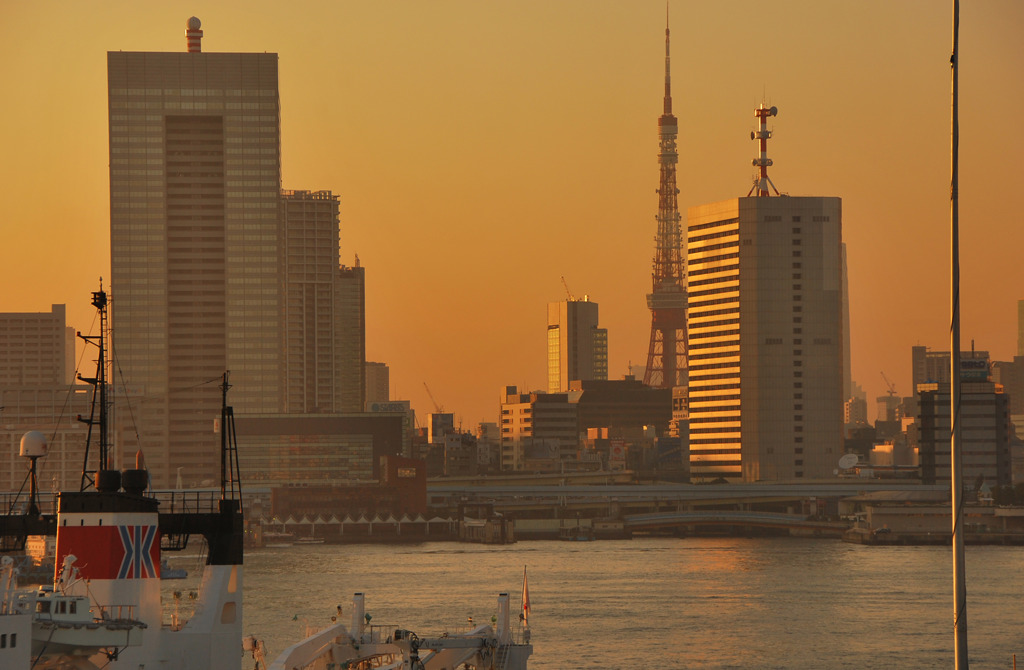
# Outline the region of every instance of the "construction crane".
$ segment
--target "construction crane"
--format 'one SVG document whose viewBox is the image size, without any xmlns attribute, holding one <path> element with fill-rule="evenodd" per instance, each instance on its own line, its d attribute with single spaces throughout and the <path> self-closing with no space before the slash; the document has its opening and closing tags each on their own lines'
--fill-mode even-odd
<svg viewBox="0 0 1024 670">
<path fill-rule="evenodd" d="M 894 384 L 890 381 L 884 373 L 884 371 L 880 372 L 880 373 L 884 381 L 888 388 L 887 394 L 891 397 L 897 396 L 898 394 Z"/>
<path fill-rule="evenodd" d="M 443 407 L 438 404 L 431 392 L 426 382 L 424 382 L 424 387 L 429 397 L 435 408 L 437 414 L 443 413 Z"/>
<path fill-rule="evenodd" d="M 568 301 L 573 302 L 575 301 L 575 298 L 568 286 L 565 277 L 561 275 L 561 280 L 567 294 Z"/>
</svg>

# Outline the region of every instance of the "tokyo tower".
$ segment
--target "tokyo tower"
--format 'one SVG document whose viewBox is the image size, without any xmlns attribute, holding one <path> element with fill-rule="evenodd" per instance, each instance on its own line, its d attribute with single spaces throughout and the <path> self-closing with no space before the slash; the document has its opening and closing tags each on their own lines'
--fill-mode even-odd
<svg viewBox="0 0 1024 670">
<path fill-rule="evenodd" d="M 677 198 L 679 192 L 676 186 L 676 165 L 678 161 L 676 142 L 678 128 L 677 119 L 672 113 L 670 77 L 670 31 L 666 24 L 665 84 L 663 113 L 659 119 L 659 162 L 660 168 L 659 205 L 652 272 L 652 291 L 646 298 L 652 314 L 651 336 L 644 383 L 649 386 L 669 388 L 686 385 L 687 378 L 686 347 L 686 316 L 687 300 L 685 286 L 686 266 L 682 248 L 682 238 Z"/>
</svg>

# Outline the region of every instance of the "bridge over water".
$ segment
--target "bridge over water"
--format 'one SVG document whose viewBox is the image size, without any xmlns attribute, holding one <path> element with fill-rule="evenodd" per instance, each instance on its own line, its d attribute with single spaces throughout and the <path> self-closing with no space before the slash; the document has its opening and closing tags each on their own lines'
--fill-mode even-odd
<svg viewBox="0 0 1024 670">
<path fill-rule="evenodd" d="M 845 531 L 849 524 L 809 520 L 805 516 L 801 515 L 766 512 L 719 510 L 710 511 L 682 511 L 629 515 L 624 518 L 625 529 L 633 531 L 648 530 L 670 527 L 705 525 L 720 525 L 796 529 L 804 529 L 833 534 Z"/>
<path fill-rule="evenodd" d="M 724 484 L 716 485 L 680 484 L 533 485 L 526 483 L 519 485 L 488 485 L 484 482 L 463 483 L 435 480 L 428 483 L 428 501 L 433 506 L 456 505 L 460 502 L 493 502 L 497 508 L 510 510 L 536 508 L 592 506 L 614 502 L 624 511 L 632 509 L 638 512 L 660 507 L 688 508 L 727 504 L 744 505 L 806 500 L 814 498 L 842 498 L 880 491 L 898 491 L 935 492 L 948 491 L 948 484 L 928 485 L 905 481 L 847 480 L 819 482 L 785 483 Z"/>
</svg>

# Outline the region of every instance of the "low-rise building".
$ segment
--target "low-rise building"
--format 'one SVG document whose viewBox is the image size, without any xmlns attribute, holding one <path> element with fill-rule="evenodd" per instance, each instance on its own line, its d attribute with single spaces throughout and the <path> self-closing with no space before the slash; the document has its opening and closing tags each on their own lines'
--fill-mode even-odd
<svg viewBox="0 0 1024 670">
<path fill-rule="evenodd" d="M 541 392 L 519 393 L 517 386 L 507 386 L 501 406 L 501 470 L 525 470 L 528 453 L 540 446 L 549 451 L 555 445 L 556 460 L 575 460 L 579 443 L 578 404 L 574 401 L 580 392 L 560 393 L 545 393 Z"/>
<path fill-rule="evenodd" d="M 989 381 L 961 380 L 961 424 L 962 480 L 965 488 L 978 489 L 984 482 L 991 486 L 1006 486 L 1011 484 L 1010 425 L 1008 398 L 999 385 Z M 950 387 L 948 383 L 918 385 L 917 389 L 920 400 L 919 431 L 919 456 L 923 483 L 930 484 L 951 480 L 951 419 Z"/>
</svg>

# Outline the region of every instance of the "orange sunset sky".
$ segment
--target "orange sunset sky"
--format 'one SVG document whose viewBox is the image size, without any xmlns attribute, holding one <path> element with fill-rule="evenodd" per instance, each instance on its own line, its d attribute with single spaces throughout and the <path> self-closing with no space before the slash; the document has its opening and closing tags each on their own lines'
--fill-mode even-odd
<svg viewBox="0 0 1024 670">
<path fill-rule="evenodd" d="M 434 410 L 423 385 L 467 428 L 496 419 L 503 386 L 545 389 L 545 303 L 564 299 L 563 274 L 573 293 L 596 300 L 609 337 L 611 379 L 646 361 L 651 318 L 646 304 L 657 212 L 657 117 L 661 113 L 665 3 L 587 0 L 323 2 L 73 2 L 0 3 L 4 97 L 0 107 L 2 246 L 0 311 L 49 311 L 51 303 L 68 304 L 69 324 L 85 332 L 94 327 L 89 295 L 109 272 L 109 229 L 106 51 L 183 51 L 185 22 L 192 14 L 203 20 L 203 51 L 269 51 L 279 53 L 284 188 L 332 190 L 341 196 L 342 262 L 351 264 L 356 253 L 367 270 L 367 358 L 390 365 L 392 398 L 411 400 L 419 414 Z M 746 195 L 752 175 L 754 108 L 763 99 L 779 108 L 769 149 L 774 184 L 790 195 L 840 196 L 849 261 L 853 376 L 868 391 L 870 420 L 886 373 L 903 396 L 910 393 L 910 346 L 948 350 L 949 270 L 950 2 L 686 1 L 671 1 L 673 95 L 680 126 L 680 208 Z M 961 12 L 961 188 L 963 341 L 1006 361 L 1016 353 L 1016 301 L 1024 297 L 1024 220 L 1014 203 L 1023 191 L 1024 3 L 1014 0 L 964 0 Z"/>
</svg>

